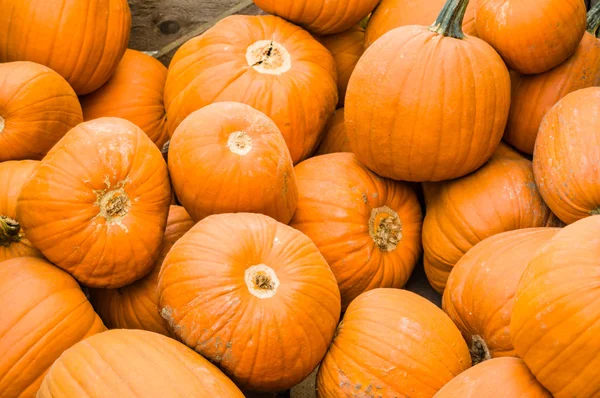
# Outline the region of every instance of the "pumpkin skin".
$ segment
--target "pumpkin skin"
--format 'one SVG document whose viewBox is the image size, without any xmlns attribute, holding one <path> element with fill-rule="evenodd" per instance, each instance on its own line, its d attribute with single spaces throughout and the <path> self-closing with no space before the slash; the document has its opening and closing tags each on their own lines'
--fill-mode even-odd
<svg viewBox="0 0 600 398">
<path fill-rule="evenodd" d="M 491 358 L 506 356 L 516 356 L 510 337 L 509 329 L 515 294 L 520 278 L 529 262 L 540 247 L 550 240 L 561 229 L 555 228 L 527 228 L 497 234 L 483 240 L 470 249 L 456 264 L 450 273 L 443 297 L 443 308 L 461 331 L 470 347 L 471 354 L 475 363 Z"/>
<path fill-rule="evenodd" d="M 294 163 L 304 159 L 312 152 L 337 104 L 337 74 L 333 57 L 318 41 L 300 28 L 274 16 L 246 16 L 236 15 L 224 19 L 200 36 L 189 41 L 178 50 L 170 64 L 165 91 L 165 101 L 167 112 L 168 128 L 171 135 L 182 121 L 191 113 L 212 103 L 229 101 L 245 103 L 269 116 L 277 125 L 285 139 Z"/>
<path fill-rule="evenodd" d="M 212 214 L 244 212 L 262 213 L 268 215 L 285 224 L 289 223 L 296 208 L 298 191 L 292 163 L 285 141 L 275 123 L 262 113 L 245 104 L 225 102 L 209 105 L 193 113 L 179 126 L 170 142 L 169 155 L 169 169 L 176 196 L 196 222 Z"/>
<path fill-rule="evenodd" d="M 421 237 L 422 215 L 416 195 L 407 183 L 380 178 L 360 164 L 352 153 L 335 153 L 308 159 L 295 167 L 299 188 L 299 198 L 298 207 L 290 225 L 307 235 L 316 245 L 327 261 L 336 277 L 342 297 L 342 308 L 346 308 L 351 301 L 365 291 L 382 287 L 402 288 L 408 280 L 421 253 Z"/>
<path fill-rule="evenodd" d="M 334 275 L 314 244 L 302 233 L 261 214 L 237 213 L 210 216 L 199 222 L 174 245 L 163 264 L 159 279 L 159 288 L 161 313 L 179 339 L 216 364 L 244 390 L 279 391 L 288 389 L 306 378 L 321 361 L 333 336 L 340 315 L 340 296 Z"/>
<path fill-rule="evenodd" d="M 171 196 L 167 168 L 158 149 L 140 128 L 125 120 L 116 118 L 102 118 L 80 124 L 66 134 L 40 163 L 33 175 L 25 184 L 17 201 L 17 216 L 28 238 L 50 261 L 68 272 L 83 284 L 92 287 L 116 288 L 124 286 L 148 274 L 159 251 L 166 223 Z"/>
<path fill-rule="evenodd" d="M 427 300 L 406 290 L 392 289 L 375 289 L 360 295 L 349 306 L 326 356 L 319 369 L 317 380 L 317 397 L 370 396 L 397 397 L 411 396 L 418 397 L 431 397 L 450 380 L 471 366 L 469 351 L 459 331 L 443 311 Z"/>
<path fill-rule="evenodd" d="M 477 0 L 475 6 L 475 22 L 478 35 L 492 46 L 502 57 L 510 69 L 514 70 L 522 74 L 537 74 L 545 72 L 557 66 L 573 55 L 583 36 L 586 26 L 586 7 L 583 0 L 543 0 L 535 3 L 516 0 Z"/>
<path fill-rule="evenodd" d="M 600 344 L 600 308 L 597 304 L 600 300 L 600 216 L 593 216 L 581 220 L 564 228 L 549 242 L 539 250 L 524 272 L 518 287 L 510 327 L 511 338 L 517 353 L 524 361 L 540 383 L 557 398 L 570 397 L 597 397 L 600 393 L 600 380 L 598 376 Z"/>
<path fill-rule="evenodd" d="M 136 398 L 141 397 L 223 397 L 244 398 L 243 394 L 224 374 L 208 361 L 181 343 L 159 334 L 140 330 L 111 330 L 90 338 L 66 351 L 52 367 L 45 378 L 37 395 L 38 398 L 66 398 L 75 396 Z"/>
<path fill-rule="evenodd" d="M 164 86 L 166 81 L 167 69 L 162 63 L 150 56 L 138 51 L 128 49 L 109 81 L 99 89 L 81 98 L 84 119 L 88 121 L 102 117 L 119 117 L 130 121 L 140 127 L 161 150 L 169 137 L 166 126 L 166 112 L 164 106 Z"/>
<path fill-rule="evenodd" d="M 195 224 L 182 206 L 171 206 L 160 254 L 154 263 L 152 271 L 145 277 L 131 284 L 118 289 L 90 289 L 91 301 L 108 328 L 115 329 L 140 329 L 171 336 L 166 321 L 160 316 L 158 298 L 158 277 L 163 261 L 175 242 Z"/>
<path fill-rule="evenodd" d="M 58 74 L 45 66 L 29 62 L 11 62 L 0 65 L 0 148 L 0 161 L 30 159 L 39 161 L 70 129 L 83 121 L 82 111 L 76 94 L 66 81 Z"/>
<path fill-rule="evenodd" d="M 449 273 L 462 256 L 483 239 L 499 233 L 518 229 L 559 226 L 560 223 L 545 204 L 534 182 L 531 162 L 503 144 L 489 162 L 476 172 L 460 179 L 438 183 L 424 184 L 424 188 L 427 210 L 423 226 L 424 267 L 428 278 L 433 287 L 440 293 L 444 290 Z"/>
<path fill-rule="evenodd" d="M 89 336 L 105 331 L 106 329 L 77 283 L 71 276 L 42 259 L 30 257 L 20 257 L 11 259 L 0 263 L 0 304 L 3 308 L 0 312 L 0 388 L 3 397 L 29 397 L 34 396 L 40 385 L 44 376 L 54 361 L 68 348 Z"/>
<path fill-rule="evenodd" d="M 314 155 L 320 155 L 339 152 L 351 152 L 345 128 L 344 119 L 344 108 L 336 110 L 330 121 L 328 128 L 323 137 L 323 140 Z"/>
</svg>

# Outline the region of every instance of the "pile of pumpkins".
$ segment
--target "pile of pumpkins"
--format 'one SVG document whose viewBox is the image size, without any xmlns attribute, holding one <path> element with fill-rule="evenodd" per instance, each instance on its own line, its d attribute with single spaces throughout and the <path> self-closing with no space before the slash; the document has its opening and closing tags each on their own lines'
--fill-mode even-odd
<svg viewBox="0 0 600 398">
<path fill-rule="evenodd" d="M 0 397 L 232 397 L 289 390 L 318 368 L 316 385 L 318 397 L 600 397 L 600 86 L 600 5 L 587 12 L 584 0 L 254 0 L 269 16 L 230 16 L 181 46 L 167 68 L 150 56 L 127 48 L 132 19 L 126 0 L 0 0 L 0 355 Z M 430 285 L 443 296 L 442 308 L 403 288 L 421 259 Z"/>
</svg>

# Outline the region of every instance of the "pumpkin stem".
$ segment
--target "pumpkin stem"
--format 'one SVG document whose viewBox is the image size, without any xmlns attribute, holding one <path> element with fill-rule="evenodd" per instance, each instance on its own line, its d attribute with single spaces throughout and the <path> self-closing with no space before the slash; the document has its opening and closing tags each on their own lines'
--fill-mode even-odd
<svg viewBox="0 0 600 398">
<path fill-rule="evenodd" d="M 358 25 L 363 29 L 366 29 L 369 21 L 372 14 L 371 14 L 367 16 L 362 20 L 360 21 Z"/>
<path fill-rule="evenodd" d="M 458 39 L 463 39 L 465 36 L 462 30 L 462 26 L 465 13 L 469 3 L 469 0 L 447 0 L 441 12 L 434 23 L 430 28 L 431 31 L 450 37 Z"/>
<path fill-rule="evenodd" d="M 491 355 L 488 349 L 487 345 L 483 339 L 483 338 L 478 335 L 474 335 L 471 339 L 470 354 L 471 352 L 472 364 L 474 366 L 485 361 L 491 359 Z"/>
<path fill-rule="evenodd" d="M 2 133 L 5 127 L 5 120 L 1 115 L 0 117 L 0 133 Z"/>
<path fill-rule="evenodd" d="M 263 299 L 273 297 L 275 294 L 279 285 L 279 280 L 274 270 L 270 267 L 264 264 L 259 264 L 249 267 L 245 272 L 245 281 L 249 292 L 256 297 Z"/>
<path fill-rule="evenodd" d="M 166 162 L 168 159 L 168 153 L 170 145 L 170 140 L 168 140 L 163 146 L 161 150 L 162 155 Z"/>
<path fill-rule="evenodd" d="M 596 215 L 600 215 L 600 207 L 595 209 L 594 209 L 589 212 L 591 216 Z"/>
<path fill-rule="evenodd" d="M 596 37 L 600 39 L 600 30 L 599 32 L 600 24 L 600 2 L 595 4 L 595 6 L 588 12 L 587 17 L 587 31 Z"/>
<path fill-rule="evenodd" d="M 402 223 L 395 211 L 386 206 L 383 206 L 372 210 L 369 222 L 369 232 L 371 237 L 380 250 L 385 252 L 389 252 L 394 250 L 402 239 Z"/>
<path fill-rule="evenodd" d="M 20 224 L 15 220 L 6 216 L 0 215 L 0 246 L 6 247 L 10 246 L 10 244 L 19 242 L 21 239 L 20 228 Z"/>
</svg>

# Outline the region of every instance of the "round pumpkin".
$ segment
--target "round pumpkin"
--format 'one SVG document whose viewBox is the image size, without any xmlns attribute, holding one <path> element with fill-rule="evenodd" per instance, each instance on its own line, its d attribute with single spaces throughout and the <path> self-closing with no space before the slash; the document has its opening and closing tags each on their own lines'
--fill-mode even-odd
<svg viewBox="0 0 600 398">
<path fill-rule="evenodd" d="M 342 308 L 346 308 L 355 297 L 367 290 L 383 287 L 401 288 L 406 284 L 421 253 L 421 237 L 422 215 L 416 195 L 408 184 L 378 177 L 359 163 L 352 153 L 335 153 L 308 159 L 295 167 L 299 188 L 298 207 L 290 225 L 304 233 L 314 242 L 329 264 L 338 282 L 342 299 Z"/>
<path fill-rule="evenodd" d="M 345 108 L 345 120 L 350 146 L 360 162 L 381 176 L 404 181 L 438 181 L 460 177 L 477 169 L 489 159 L 500 142 L 508 116 L 510 97 L 510 83 L 509 74 L 502 60 L 488 44 L 476 37 L 464 36 L 461 30 L 463 16 L 468 2 L 464 0 L 452 0 L 447 3 L 433 26 L 405 26 L 388 32 L 368 49 L 358 63 L 348 85 Z"/>
<path fill-rule="evenodd" d="M 542 122 L 536 142 L 533 160 L 535 178 L 545 202 L 560 219 L 569 224 L 588 216 L 600 214 L 600 170 L 598 166 L 600 159 L 600 136 L 598 136 L 600 107 L 600 87 L 591 87 L 568 94 L 546 114 Z"/>
<path fill-rule="evenodd" d="M 429 281 L 438 292 L 443 292 L 450 272 L 463 255 L 483 239 L 499 233 L 519 229 L 540 227 L 559 226 L 560 223 L 545 204 L 534 182 L 531 162 L 509 148 L 503 145 L 486 165 L 474 173 L 460 179 L 438 183 L 424 184 L 427 210 L 423 226 L 424 265 Z"/>
<path fill-rule="evenodd" d="M 551 394 L 541 386 L 520 358 L 497 358 L 479 364 L 467 370 L 449 382 L 436 394 L 434 398 L 482 398 L 552 398 Z"/>
<path fill-rule="evenodd" d="M 262 113 L 245 104 L 222 102 L 209 105 L 193 113 L 179 126 L 170 142 L 169 155 L 169 170 L 177 197 L 196 222 L 210 215 L 222 213 L 249 212 L 266 214 L 287 225 L 296 209 L 298 191 L 292 162 L 284 140 L 275 123 Z"/>
<path fill-rule="evenodd" d="M 334 275 L 314 244 L 301 233 L 262 214 L 238 213 L 210 216 L 199 222 L 175 244 L 165 260 L 159 278 L 160 312 L 179 339 L 216 364 L 243 389 L 261 391 L 279 391 L 288 389 L 305 379 L 315 368 L 324 356 L 333 336 L 340 315 L 340 296 Z"/>
<path fill-rule="evenodd" d="M 11 62 L 0 65 L 0 149 L 0 161 L 29 159 L 40 160 L 70 129 L 83 121 L 82 111 L 76 94 L 66 81 L 58 74 L 45 66 L 29 62 Z M 0 44 L 2 39 L 0 33 Z"/>
<path fill-rule="evenodd" d="M 443 308 L 461 331 L 469 346 L 474 363 L 501 356 L 516 356 L 510 337 L 509 328 L 516 290 L 522 274 L 537 250 L 554 236 L 561 229 L 555 228 L 526 228 L 497 234 L 482 240 L 466 253 L 456 264 L 450 273 L 443 297 Z"/>
<path fill-rule="evenodd" d="M 339 152 L 351 152 L 345 128 L 344 119 L 344 108 L 337 109 L 331 119 L 322 141 L 316 151 L 314 155 L 320 155 Z"/>
<path fill-rule="evenodd" d="M 102 118 L 80 124 L 67 133 L 40 163 L 33 175 L 24 185 L 17 201 L 17 217 L 27 237 L 50 261 L 71 274 L 79 281 L 90 287 L 118 288 L 133 282 L 149 273 L 160 250 L 171 198 L 167 167 L 159 150 L 140 128 L 125 120 L 116 118 Z"/>
<path fill-rule="evenodd" d="M 444 312 L 426 299 L 408 291 L 396 289 L 375 289 L 359 296 L 349 306 L 337 330 L 336 335 L 319 369 L 317 380 L 318 397 L 372 396 L 383 397 L 431 397 L 449 381 L 471 366 L 469 351 L 459 331 Z"/>
<path fill-rule="evenodd" d="M 42 379 L 54 361 L 68 348 L 91 335 L 102 332 L 106 329 L 77 283 L 71 276 L 42 259 L 30 257 L 22 257 L 0 262 L 0 359 L 0 389 L 2 397 L 33 397 L 42 383 Z"/>
<path fill-rule="evenodd" d="M 185 209 L 179 206 L 171 206 L 160 254 L 155 261 L 152 271 L 145 277 L 129 285 L 116 289 L 90 289 L 91 301 L 108 328 L 139 329 L 146 330 L 170 336 L 166 320 L 160 314 L 158 307 L 158 277 L 163 261 L 175 242 L 189 230 L 194 224 Z"/>
<path fill-rule="evenodd" d="M 37 395 L 38 398 L 69 398 L 77 396 L 134 398 L 140 397 L 221 397 L 244 398 L 243 394 L 224 374 L 208 361 L 181 343 L 156 333 L 139 330 L 111 330 L 89 338 L 84 342 L 75 345 L 65 352 L 53 365 L 45 378 Z"/>
<path fill-rule="evenodd" d="M 600 379 L 597 372 L 600 367 L 600 305 L 600 215 L 586 218 L 564 228 L 549 242 L 541 248 L 530 262 L 521 279 L 517 291 L 510 327 L 511 338 L 516 351 L 539 381 L 557 398 L 578 397 L 598 397 L 600 393 Z"/>
<path fill-rule="evenodd" d="M 541 0 L 534 3 L 520 0 L 476 0 L 475 5 L 475 23 L 478 36 L 493 46 L 507 64 L 509 68 L 523 74 L 537 74 L 545 72 L 557 66 L 573 55 L 584 34 L 586 26 L 586 7 L 583 0 Z"/>
<path fill-rule="evenodd" d="M 108 82 L 99 89 L 92 93 L 81 98 L 84 119 L 87 121 L 102 117 L 119 117 L 131 121 L 143 130 L 158 147 L 162 149 L 169 137 L 166 127 L 166 112 L 164 106 L 164 89 L 167 73 L 166 67 L 156 59 L 141 52 L 128 49 L 125 53 L 114 74 Z"/>
</svg>

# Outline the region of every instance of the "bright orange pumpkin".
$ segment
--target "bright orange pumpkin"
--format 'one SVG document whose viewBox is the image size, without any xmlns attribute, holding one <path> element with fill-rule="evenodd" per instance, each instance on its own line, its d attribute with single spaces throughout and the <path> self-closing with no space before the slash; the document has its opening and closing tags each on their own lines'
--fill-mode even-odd
<svg viewBox="0 0 600 398">
<path fill-rule="evenodd" d="M 117 288 L 129 284 L 149 273 L 160 250 L 171 198 L 167 167 L 159 150 L 139 127 L 125 120 L 116 118 L 102 118 L 80 124 L 66 134 L 40 163 L 30 180 L 25 183 L 17 202 L 17 217 L 30 241 L 52 262 L 73 275 L 77 280 L 91 287 Z"/>
<path fill-rule="evenodd" d="M 159 288 L 161 313 L 179 339 L 216 364 L 243 389 L 262 391 L 281 391 L 296 385 L 313 371 L 325 354 L 333 336 L 340 314 L 340 294 L 334 276 L 325 260 L 311 240 L 300 232 L 261 214 L 237 213 L 210 216 L 199 222 L 175 244 L 165 260 L 159 278 Z"/>
<path fill-rule="evenodd" d="M 66 81 L 58 74 L 45 66 L 29 62 L 11 62 L 0 65 L 0 149 L 0 161 L 29 159 L 38 160 L 42 158 L 71 128 L 83 121 L 82 111 L 76 94 Z"/>
<path fill-rule="evenodd" d="M 420 205 L 414 192 L 408 184 L 378 177 L 359 163 L 352 153 L 334 153 L 308 159 L 295 167 L 299 190 L 298 207 L 290 225 L 304 233 L 316 244 L 335 274 L 342 296 L 342 308 L 346 308 L 354 298 L 365 291 L 381 287 L 401 288 L 406 284 L 421 253 L 421 235 L 422 217 Z"/>
<path fill-rule="evenodd" d="M 345 128 L 344 119 L 344 108 L 337 109 L 331 119 L 322 141 L 314 154 L 319 155 L 338 152 L 351 152 Z"/>
<path fill-rule="evenodd" d="M 30 257 L 22 257 L 0 262 L 0 349 L 0 392 L 3 397 L 33 397 L 42 383 L 42 379 L 52 364 L 68 348 L 91 335 L 102 332 L 106 329 L 77 283 L 71 276 L 42 259 Z"/>
<path fill-rule="evenodd" d="M 214 102 L 232 101 L 245 103 L 266 114 L 276 123 L 284 137 L 294 162 L 300 162 L 312 152 L 337 104 L 337 74 L 334 60 L 328 50 L 324 47 L 306 31 L 275 16 L 248 16 L 236 15 L 224 19 L 200 36 L 190 40 L 179 49 L 170 64 L 165 91 L 165 99 L 169 133 L 173 134 L 178 125 L 191 113 Z"/>
<path fill-rule="evenodd" d="M 591 216 L 564 228 L 549 242 L 539 250 L 526 269 L 518 286 L 510 327 L 510 333 L 516 352 L 524 361 L 540 383 L 557 398 L 578 397 L 600 397 L 600 379 L 597 372 L 600 367 L 600 305 L 600 216 Z"/>
<path fill-rule="evenodd" d="M 87 121 L 102 117 L 119 117 L 131 121 L 143 130 L 161 150 L 169 137 L 166 126 L 166 112 L 164 106 L 164 86 L 166 81 L 167 71 L 166 67 L 156 59 L 141 52 L 128 49 L 125 53 L 114 74 L 108 82 L 99 89 L 88 95 L 81 98 L 84 119 Z"/>
</svg>

